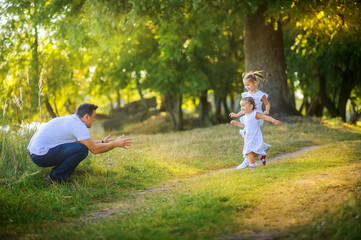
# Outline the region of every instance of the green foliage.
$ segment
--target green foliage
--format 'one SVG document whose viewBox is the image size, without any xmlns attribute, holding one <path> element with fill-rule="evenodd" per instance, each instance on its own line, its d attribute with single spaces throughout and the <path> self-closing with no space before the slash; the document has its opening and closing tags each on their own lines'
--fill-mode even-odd
<svg viewBox="0 0 361 240">
<path fill-rule="evenodd" d="M 44 119 L 44 112 L 53 110 L 57 116 L 73 111 L 77 104 L 84 101 L 97 101 L 100 106 L 107 99 L 111 108 L 115 106 L 114 101 L 120 92 L 126 96 L 132 96 L 137 85 L 137 90 L 162 94 L 182 95 L 195 99 L 211 89 L 216 96 L 224 98 L 231 94 L 237 94 L 242 91 L 241 73 L 244 69 L 243 38 L 243 18 L 247 15 L 256 12 L 259 7 L 265 5 L 267 9 L 265 16 L 268 22 L 274 19 L 276 23 L 287 24 L 283 32 L 286 42 L 288 73 L 293 86 L 292 90 L 301 89 L 305 96 L 312 98 L 317 96 L 319 88 L 316 82 L 321 73 L 327 77 L 327 93 L 333 104 L 338 108 L 348 100 L 341 96 L 341 90 L 347 95 L 356 85 L 360 85 L 358 65 L 360 61 L 359 24 L 359 1 L 335 1 L 328 3 L 316 1 L 220 1 L 154 1 L 112 1 L 97 0 L 67 1 L 54 0 L 50 2 L 45 0 L 29 1 L 12 1 L 4 0 L 0 8 L 1 24 L 0 36 L 3 43 L 0 47 L 0 80 L 6 84 L 0 85 L 0 98 L 6 108 L 5 115 L 15 122 L 26 120 Z M 340 90 L 345 73 L 350 75 L 348 83 L 352 89 Z"/>
<path fill-rule="evenodd" d="M 358 36 L 360 33 L 359 21 L 360 15 L 360 4 L 356 1 L 335 1 L 328 4 L 315 2 L 311 4 L 305 4 L 301 2 L 298 4 L 293 4 L 290 13 L 294 15 L 290 19 L 287 29 L 286 42 L 292 46 L 286 51 L 289 73 L 291 79 L 298 89 L 299 87 L 306 97 L 317 98 L 323 90 L 330 100 L 326 101 L 324 96 L 322 99 L 323 104 L 327 106 L 330 111 L 330 104 L 338 111 L 337 116 L 341 116 L 345 121 L 345 112 L 344 110 L 352 89 L 361 84 L 360 80 L 361 72 L 357 66 L 361 60 L 361 45 Z M 327 79 L 326 89 L 320 89 L 319 82 L 320 77 Z M 302 9 L 303 13 L 298 12 Z"/>
<path fill-rule="evenodd" d="M 154 1 L 140 2 L 134 1 L 134 12 L 147 16 L 154 25 L 154 36 L 158 41 L 158 50 L 151 63 L 146 70 L 149 74 L 145 81 L 145 86 L 158 90 L 159 92 L 184 93 L 191 96 L 198 96 L 208 89 L 213 89 L 223 96 L 225 96 L 234 90 L 232 84 L 239 79 L 237 58 L 239 58 L 238 51 L 238 43 L 236 39 L 242 30 L 234 19 L 234 14 L 223 5 L 220 12 L 217 2 L 207 3 L 204 1 L 200 1 L 192 3 L 187 1 L 183 2 L 158 2 Z"/>
<path fill-rule="evenodd" d="M 1 68 L 1 81 L 6 83 L 1 89 L 0 97 L 5 104 L 4 115 L 13 121 L 34 120 L 45 105 L 44 100 L 50 101 L 58 114 L 64 114 L 69 109 L 61 109 L 58 111 L 57 107 L 66 105 L 71 102 L 65 93 L 72 94 L 79 91 L 76 86 L 79 84 L 73 77 L 80 77 L 75 74 L 75 66 L 82 73 L 80 78 L 86 77 L 81 65 L 79 66 L 79 59 L 85 59 L 81 57 L 72 57 L 75 52 L 71 53 L 69 47 L 63 42 L 59 42 L 55 35 L 57 25 L 63 17 L 62 12 L 64 6 L 57 2 L 53 6 L 47 1 L 4 1 L 0 9 L 2 18 L 1 27 L 2 46 L 1 53 L 2 57 L 5 61 Z M 55 5 L 60 8 L 53 9 Z"/>
</svg>

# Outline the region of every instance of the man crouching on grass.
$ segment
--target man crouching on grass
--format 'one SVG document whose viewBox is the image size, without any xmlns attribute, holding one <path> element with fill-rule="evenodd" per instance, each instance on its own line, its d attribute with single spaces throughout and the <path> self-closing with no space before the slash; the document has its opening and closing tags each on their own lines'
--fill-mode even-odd
<svg viewBox="0 0 361 240">
<path fill-rule="evenodd" d="M 35 164 L 41 167 L 53 167 L 50 173 L 46 178 L 47 182 L 52 183 L 56 182 L 67 181 L 80 162 L 86 158 L 89 150 L 94 154 L 103 153 L 118 147 L 127 149 L 128 146 L 131 146 L 131 138 L 124 138 L 124 134 L 113 141 L 109 134 L 103 141 L 95 141 L 91 139 L 89 129 L 96 119 L 96 110 L 98 106 L 87 103 L 83 103 L 78 106 L 75 114 L 55 118 L 51 120 L 44 125 L 33 135 L 27 148 L 31 159 Z"/>
</svg>

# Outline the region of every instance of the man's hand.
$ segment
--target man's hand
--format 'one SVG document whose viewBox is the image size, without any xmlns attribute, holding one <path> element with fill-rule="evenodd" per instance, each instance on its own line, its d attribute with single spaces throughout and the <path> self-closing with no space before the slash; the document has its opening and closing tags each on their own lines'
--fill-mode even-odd
<svg viewBox="0 0 361 240">
<path fill-rule="evenodd" d="M 117 147 L 128 149 L 127 147 L 132 145 L 130 144 L 132 143 L 130 138 L 124 138 L 124 133 L 122 136 L 118 137 L 115 141 L 111 140 L 109 134 L 105 139 L 107 142 L 102 143 L 98 141 L 97 142 L 92 139 L 91 138 L 79 141 L 81 143 L 85 145 L 93 154 L 97 154 L 107 152 Z"/>
<path fill-rule="evenodd" d="M 118 137 L 115 141 L 117 144 L 117 146 L 122 148 L 129 149 L 126 147 L 131 146 L 132 142 L 131 143 L 131 138 L 124 138 L 124 133 L 122 136 Z"/>
</svg>

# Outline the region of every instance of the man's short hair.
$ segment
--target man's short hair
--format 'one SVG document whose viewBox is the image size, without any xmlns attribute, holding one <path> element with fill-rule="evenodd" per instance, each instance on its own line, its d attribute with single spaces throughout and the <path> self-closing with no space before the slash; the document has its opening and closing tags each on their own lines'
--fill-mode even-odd
<svg viewBox="0 0 361 240">
<path fill-rule="evenodd" d="M 77 115 L 81 118 L 85 116 L 87 113 L 90 116 L 92 116 L 94 109 L 95 111 L 98 107 L 98 106 L 93 104 L 87 103 L 83 103 L 79 105 L 76 111 L 76 115 Z"/>
</svg>

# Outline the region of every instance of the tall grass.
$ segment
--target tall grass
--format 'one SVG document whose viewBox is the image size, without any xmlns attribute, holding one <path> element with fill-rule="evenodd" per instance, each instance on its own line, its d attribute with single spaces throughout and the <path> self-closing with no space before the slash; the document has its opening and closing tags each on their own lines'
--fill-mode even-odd
<svg viewBox="0 0 361 240">
<path fill-rule="evenodd" d="M 216 169 L 225 168 L 238 165 L 242 160 L 242 140 L 236 128 L 227 124 L 175 133 L 148 135 L 132 135 L 133 145 L 129 150 L 119 149 L 100 155 L 90 155 L 79 166 L 66 184 L 49 186 L 43 181 L 50 169 L 37 167 L 29 158 L 26 148 L 34 129 L 18 135 L 18 130 L 13 132 L 0 131 L 0 182 L 0 217 L 1 225 L 7 228 L 20 228 L 16 232 L 35 230 L 22 227 L 40 225 L 47 221 L 60 221 L 86 214 L 97 208 L 103 203 L 129 199 L 134 191 L 161 184 L 170 179 L 192 176 Z M 155 204 L 150 206 L 144 205 L 130 206 L 129 215 L 139 211 L 149 215 L 146 221 L 143 215 L 136 219 L 130 218 L 122 234 L 131 235 L 133 231 L 125 232 L 129 228 L 134 229 L 133 235 L 138 231 L 151 231 L 155 226 L 145 224 L 142 230 L 136 227 L 141 221 L 150 222 L 159 214 L 164 215 L 164 219 L 157 224 L 160 230 L 168 217 L 176 219 L 182 215 L 182 208 L 189 217 L 190 224 L 178 229 L 176 220 L 168 229 L 179 237 L 192 230 L 189 226 L 198 224 L 199 219 L 191 217 L 197 214 L 203 217 L 210 227 L 222 226 L 227 230 L 227 214 L 254 206 L 252 202 L 253 197 L 242 199 L 239 204 L 233 205 L 233 202 L 240 199 L 234 197 L 235 189 L 230 188 L 228 193 L 216 194 L 218 192 L 222 193 L 222 184 L 218 183 L 210 190 L 200 189 L 198 193 L 185 191 L 183 195 L 163 196 L 155 199 Z M 266 142 L 272 145 L 269 155 L 273 156 L 280 153 L 292 151 L 304 146 L 326 144 L 334 142 L 347 142 L 361 139 L 361 132 L 359 128 L 351 128 L 346 125 L 329 126 L 317 121 L 303 119 L 288 123 L 286 122 L 279 128 L 266 123 L 262 131 Z M 254 183 L 247 185 L 244 179 L 249 179 L 248 173 L 244 172 L 236 178 L 223 178 L 218 175 L 213 177 L 213 181 L 237 182 L 237 191 L 249 192 L 255 187 Z M 264 184 L 282 178 L 282 169 L 269 171 L 264 169 L 258 172 Z M 168 201 L 180 204 L 179 210 L 174 208 Z M 217 229 L 213 234 L 218 234 L 224 230 Z M 292 165 L 284 169 L 292 171 Z M 199 229 L 205 233 L 206 228 Z M 191 187 L 196 188 L 198 182 Z M 206 212 L 214 207 L 214 211 Z M 159 212 L 157 206 L 163 209 Z M 112 231 L 110 226 L 106 231 Z"/>
<path fill-rule="evenodd" d="M 30 133 L 26 131 L 21 131 L 21 129 L 16 129 L 4 128 L 0 130 L 0 182 L 6 186 L 10 188 L 14 188 L 26 185 L 27 181 L 31 181 L 30 176 L 35 175 L 40 171 L 34 166 L 29 158 L 28 153 L 26 149 Z"/>
</svg>

